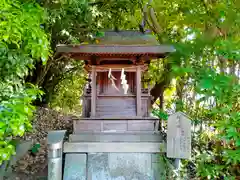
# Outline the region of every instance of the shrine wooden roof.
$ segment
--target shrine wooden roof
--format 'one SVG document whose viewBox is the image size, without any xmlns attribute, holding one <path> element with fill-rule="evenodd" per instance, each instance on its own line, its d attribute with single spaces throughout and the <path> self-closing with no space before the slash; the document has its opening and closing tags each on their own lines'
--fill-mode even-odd
<svg viewBox="0 0 240 180">
<path fill-rule="evenodd" d="M 140 55 L 161 56 L 164 54 L 167 54 L 171 52 L 174 52 L 175 50 L 173 47 L 165 45 L 161 45 L 151 46 L 143 45 L 139 46 L 135 45 L 58 45 L 57 48 L 57 52 L 62 53 L 68 53 L 72 54 L 75 53 L 83 56 L 94 55 L 112 55 L 110 56 L 119 55 L 132 55 L 136 56 Z"/>
<path fill-rule="evenodd" d="M 96 41 L 92 44 L 66 45 L 57 45 L 57 52 L 63 54 L 67 54 L 76 59 L 89 60 L 89 58 L 93 56 L 102 57 L 118 57 L 116 58 L 123 57 L 145 56 L 150 59 L 161 58 L 165 57 L 168 54 L 175 51 L 173 47 L 169 45 L 159 45 L 155 37 L 149 33 L 144 33 L 137 31 L 121 31 L 117 32 L 113 31 L 105 31 L 101 37 L 95 37 Z"/>
</svg>

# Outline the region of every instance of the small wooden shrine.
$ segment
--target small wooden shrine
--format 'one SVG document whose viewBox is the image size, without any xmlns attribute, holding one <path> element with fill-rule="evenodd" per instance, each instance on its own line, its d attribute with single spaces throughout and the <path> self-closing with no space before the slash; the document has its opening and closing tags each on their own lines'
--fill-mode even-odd
<svg viewBox="0 0 240 180">
<path fill-rule="evenodd" d="M 88 118 L 117 118 L 121 119 L 128 118 L 134 118 L 149 117 L 150 113 L 150 101 L 151 103 L 150 89 L 146 86 L 142 80 L 142 75 L 147 71 L 150 61 L 154 59 L 164 58 L 169 53 L 175 51 L 171 46 L 163 45 L 159 45 L 155 38 L 150 34 L 146 34 L 136 31 L 121 31 L 117 32 L 113 31 L 108 31 L 103 33 L 103 37 L 96 38 L 97 43 L 84 45 L 59 45 L 57 48 L 57 52 L 67 55 L 77 60 L 83 60 L 85 63 L 85 68 L 89 74 L 91 81 L 86 87 L 83 99 L 83 117 Z"/>
<path fill-rule="evenodd" d="M 63 180 L 80 179 L 88 180 L 125 179 L 158 180 L 160 176 L 157 161 L 157 154 L 166 152 L 165 145 L 156 125 L 159 119 L 150 117 L 151 105 L 150 88 L 144 84 L 143 78 L 144 73 L 148 70 L 148 66 L 151 60 L 163 58 L 174 50 L 171 46 L 163 45 L 159 45 L 153 35 L 135 31 L 122 31 L 118 32 L 110 31 L 106 31 L 102 37 L 96 38 L 97 43 L 84 45 L 61 45 L 57 46 L 57 52 L 77 60 L 81 60 L 85 62 L 85 68 L 89 75 L 89 83 L 86 87 L 83 96 L 83 110 L 82 117 L 73 119 L 73 134 L 69 135 L 68 141 L 63 141 L 64 137 L 65 131 L 57 131 L 49 132 L 48 136 L 49 154 L 49 179 L 56 180 L 62 180 L 62 169 L 64 169 Z M 62 166 L 62 159 L 64 159 L 64 165 Z"/>
</svg>

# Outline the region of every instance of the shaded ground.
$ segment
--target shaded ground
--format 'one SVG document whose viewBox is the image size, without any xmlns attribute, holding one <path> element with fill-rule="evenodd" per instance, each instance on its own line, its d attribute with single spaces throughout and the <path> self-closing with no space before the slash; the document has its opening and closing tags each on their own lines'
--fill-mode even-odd
<svg viewBox="0 0 240 180">
<path fill-rule="evenodd" d="M 12 175 L 4 179 L 7 180 L 48 180 L 47 177 L 47 167 L 43 170 L 41 171 L 43 172 L 37 173 L 34 175 L 29 175 L 24 173 L 18 172 L 13 173 Z"/>
<path fill-rule="evenodd" d="M 33 131 L 25 134 L 25 136 L 21 139 L 26 140 L 32 140 L 34 144 L 40 143 L 40 147 L 36 153 L 33 153 L 30 151 L 19 160 L 18 160 L 16 165 L 13 167 L 13 171 L 12 175 L 5 179 L 10 180 L 41 180 L 46 179 L 47 173 L 47 143 L 46 145 L 47 132 L 51 130 L 61 130 L 63 129 L 68 130 L 68 133 L 72 133 L 72 125 L 71 116 L 64 116 L 55 111 L 45 108 L 38 108 L 35 119 L 33 122 Z"/>
</svg>

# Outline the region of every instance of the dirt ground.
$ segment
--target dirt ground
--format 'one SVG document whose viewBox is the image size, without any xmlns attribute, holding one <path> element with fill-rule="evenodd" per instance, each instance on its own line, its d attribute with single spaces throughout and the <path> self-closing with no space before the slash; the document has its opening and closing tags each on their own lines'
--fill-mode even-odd
<svg viewBox="0 0 240 180">
<path fill-rule="evenodd" d="M 22 140 L 33 140 L 34 144 L 38 143 L 40 146 L 37 153 L 32 153 L 29 151 L 25 156 L 21 158 L 13 168 L 13 173 L 5 179 L 8 180 L 42 180 L 47 179 L 47 135 L 48 131 L 53 130 L 67 130 L 68 133 L 72 133 L 72 125 L 71 116 L 64 116 L 57 112 L 53 110 L 45 108 L 38 108 L 35 119 L 33 122 L 33 131 L 25 134 Z"/>
</svg>

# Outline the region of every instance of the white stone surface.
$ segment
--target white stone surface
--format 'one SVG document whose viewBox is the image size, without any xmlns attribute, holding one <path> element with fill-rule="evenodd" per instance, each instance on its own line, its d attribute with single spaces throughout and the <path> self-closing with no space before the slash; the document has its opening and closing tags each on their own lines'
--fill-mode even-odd
<svg viewBox="0 0 240 180">
<path fill-rule="evenodd" d="M 152 162 L 151 153 L 90 153 L 88 156 L 88 180 L 155 180 L 152 166 Z"/>
<path fill-rule="evenodd" d="M 65 142 L 64 145 L 64 152 L 67 153 L 81 153 L 79 152 L 88 153 L 106 152 L 119 153 L 152 153 L 165 152 L 165 146 L 163 143 L 155 142 Z"/>
<path fill-rule="evenodd" d="M 86 174 L 87 162 L 87 155 L 85 154 L 66 154 L 64 170 L 64 176 L 63 180 L 86 180 L 87 176 Z"/>
<path fill-rule="evenodd" d="M 187 159 L 191 158 L 191 122 L 189 118 L 181 112 L 177 112 L 169 117 L 168 119 L 167 130 L 167 157 L 172 158 L 176 158 Z"/>
<path fill-rule="evenodd" d="M 134 133 L 123 133 L 110 132 L 106 133 L 89 133 L 71 134 L 69 137 L 70 142 L 162 142 L 162 139 L 161 135 L 157 134 L 152 134 Z"/>
</svg>

